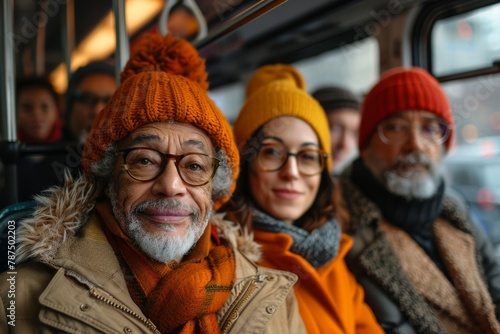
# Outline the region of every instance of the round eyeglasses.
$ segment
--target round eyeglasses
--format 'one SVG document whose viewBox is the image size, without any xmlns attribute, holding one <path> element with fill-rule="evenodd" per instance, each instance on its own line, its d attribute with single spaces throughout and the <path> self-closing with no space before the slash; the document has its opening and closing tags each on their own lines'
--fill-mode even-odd
<svg viewBox="0 0 500 334">
<path fill-rule="evenodd" d="M 282 168 L 287 163 L 289 156 L 294 156 L 296 159 L 299 173 L 306 176 L 310 176 L 318 174 L 323 171 L 328 154 L 318 149 L 309 148 L 301 150 L 296 153 L 292 153 L 286 150 L 284 146 L 279 144 L 261 144 L 257 154 L 257 162 L 262 171 L 276 171 Z"/>
<path fill-rule="evenodd" d="M 212 179 L 221 163 L 219 159 L 203 153 L 189 153 L 181 155 L 166 154 L 150 148 L 136 147 L 119 151 L 115 154 L 123 156 L 124 168 L 131 177 L 136 180 L 145 182 L 153 180 L 162 174 L 166 168 L 169 160 L 173 160 L 178 173 L 183 182 L 192 186 L 201 186 L 206 184 Z"/>
<path fill-rule="evenodd" d="M 413 124 L 403 119 L 397 118 L 390 118 L 381 122 L 377 127 L 377 132 L 380 139 L 386 144 L 400 144 L 407 141 L 410 137 L 412 128 L 416 128 L 420 136 L 428 142 L 437 145 L 443 144 L 448 138 L 451 132 L 451 127 L 445 122 L 439 118 L 427 119 L 418 124 Z"/>
<path fill-rule="evenodd" d="M 106 104 L 111 98 L 111 96 L 99 96 L 89 92 L 85 92 L 75 91 L 74 95 L 73 96 L 74 100 L 81 103 L 89 106 L 92 107 L 96 106 L 99 103 Z"/>
</svg>

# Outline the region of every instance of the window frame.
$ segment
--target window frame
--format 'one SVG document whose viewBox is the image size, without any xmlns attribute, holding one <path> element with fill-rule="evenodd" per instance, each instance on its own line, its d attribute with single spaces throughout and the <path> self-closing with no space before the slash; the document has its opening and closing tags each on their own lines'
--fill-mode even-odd
<svg viewBox="0 0 500 334">
<path fill-rule="evenodd" d="M 491 66 L 469 71 L 464 71 L 442 76 L 436 76 L 433 70 L 432 55 L 432 45 L 431 36 L 434 26 L 437 21 L 473 11 L 480 8 L 499 3 L 500 1 L 496 0 L 478 0 L 466 2 L 455 0 L 453 1 L 440 1 L 423 6 L 414 23 L 410 37 L 411 43 L 411 60 L 413 65 L 427 69 L 440 82 L 445 82 L 454 80 L 471 78 L 484 75 L 500 73 L 500 61 L 493 64 Z"/>
</svg>

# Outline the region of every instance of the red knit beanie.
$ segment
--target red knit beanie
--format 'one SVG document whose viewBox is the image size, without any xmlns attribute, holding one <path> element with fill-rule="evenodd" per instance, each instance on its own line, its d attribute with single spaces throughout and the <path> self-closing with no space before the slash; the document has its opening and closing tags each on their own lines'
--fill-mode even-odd
<svg viewBox="0 0 500 334">
<path fill-rule="evenodd" d="M 447 98 L 438 81 L 423 69 L 415 67 L 408 68 L 395 68 L 388 71 L 383 74 L 380 80 L 370 91 L 366 96 L 362 104 L 361 111 L 361 122 L 359 130 L 358 147 L 360 151 L 364 148 L 380 122 L 389 116 L 396 113 L 414 110 L 420 110 L 432 112 L 444 120 L 450 127 L 450 134 L 445 143 L 447 151 L 451 144 L 453 136 L 453 119 L 451 110 Z"/>
<path fill-rule="evenodd" d="M 234 189 L 239 171 L 239 153 L 233 137 L 231 127 L 224 115 L 207 94 L 208 84 L 204 61 L 193 46 L 186 41 L 171 36 L 147 35 L 137 45 L 121 75 L 122 83 L 105 107 L 97 116 L 93 123 L 85 144 L 82 159 L 83 171 L 87 177 L 93 178 L 92 166 L 104 157 L 106 151 L 110 146 L 141 126 L 148 123 L 173 121 L 191 124 L 205 131 L 217 149 L 223 149 L 228 157 L 231 171 L 232 183 L 227 191 L 214 198 L 214 208 L 216 209 L 226 202 Z"/>
</svg>

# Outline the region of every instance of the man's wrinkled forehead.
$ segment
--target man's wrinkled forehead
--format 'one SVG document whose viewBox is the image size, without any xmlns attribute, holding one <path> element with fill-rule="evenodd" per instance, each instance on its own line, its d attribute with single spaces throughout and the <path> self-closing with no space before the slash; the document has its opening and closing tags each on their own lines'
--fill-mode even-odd
<svg viewBox="0 0 500 334">
<path fill-rule="evenodd" d="M 166 145 L 171 146 L 171 139 L 180 144 L 181 149 L 199 152 L 212 152 L 213 148 L 213 144 L 209 136 L 203 130 L 188 123 L 160 122 L 145 124 L 136 129 L 120 140 L 118 146 L 122 148 L 145 146 L 150 146 L 161 147 Z"/>
</svg>

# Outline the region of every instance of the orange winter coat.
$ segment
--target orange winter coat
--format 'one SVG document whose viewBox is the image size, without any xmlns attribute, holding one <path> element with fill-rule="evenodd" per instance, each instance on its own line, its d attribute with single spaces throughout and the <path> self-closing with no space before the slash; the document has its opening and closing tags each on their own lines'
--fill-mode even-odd
<svg viewBox="0 0 500 334">
<path fill-rule="evenodd" d="M 364 302 L 364 290 L 357 282 L 343 260 L 353 242 L 349 236 L 342 234 L 341 242 L 337 257 L 327 264 L 317 269 L 302 257 L 290 251 L 293 240 L 288 234 L 255 230 L 255 239 L 263 248 L 263 255 L 260 264 L 267 267 L 289 271 L 294 273 L 300 278 L 294 287 L 299 306 L 299 310 L 305 324 L 308 334 L 340 333 L 353 334 L 383 334 L 384 332 L 377 322 L 370 308 Z"/>
</svg>

